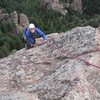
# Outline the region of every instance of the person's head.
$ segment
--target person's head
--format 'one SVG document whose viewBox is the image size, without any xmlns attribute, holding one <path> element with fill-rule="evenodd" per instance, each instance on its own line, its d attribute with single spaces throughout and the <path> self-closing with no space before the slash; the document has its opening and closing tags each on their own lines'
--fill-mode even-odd
<svg viewBox="0 0 100 100">
<path fill-rule="evenodd" d="M 31 24 L 29 24 L 28 28 L 32 34 L 33 33 L 35 32 L 35 26 L 32 22 Z"/>
</svg>

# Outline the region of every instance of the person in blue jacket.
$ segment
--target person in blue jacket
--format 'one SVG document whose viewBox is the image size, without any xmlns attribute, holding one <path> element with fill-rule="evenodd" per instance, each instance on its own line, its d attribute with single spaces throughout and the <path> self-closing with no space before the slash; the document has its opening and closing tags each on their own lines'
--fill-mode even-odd
<svg viewBox="0 0 100 100">
<path fill-rule="evenodd" d="M 26 40 L 25 47 L 26 49 L 30 49 L 32 47 L 36 46 L 36 41 L 34 35 L 35 34 L 37 34 L 43 38 L 43 44 L 47 42 L 47 37 L 44 32 L 42 32 L 39 28 L 35 27 L 36 26 L 32 23 L 30 24 L 29 25 L 24 31 L 24 37 L 23 35 L 25 42 Z"/>
</svg>

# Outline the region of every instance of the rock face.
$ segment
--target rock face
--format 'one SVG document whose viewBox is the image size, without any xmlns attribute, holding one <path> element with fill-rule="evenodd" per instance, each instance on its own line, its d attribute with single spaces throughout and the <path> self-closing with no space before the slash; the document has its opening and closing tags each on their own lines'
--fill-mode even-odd
<svg viewBox="0 0 100 100">
<path fill-rule="evenodd" d="M 11 13 L 11 19 L 15 24 L 16 25 L 15 32 L 17 33 L 21 33 L 25 27 L 29 24 L 29 20 L 27 16 L 26 15 L 22 13 L 18 15 L 19 14 L 15 11 Z"/>
<path fill-rule="evenodd" d="M 18 15 L 16 11 L 15 11 L 11 13 L 11 19 L 17 26 L 18 24 Z"/>
<path fill-rule="evenodd" d="M 55 33 L 55 34 L 48 35 L 48 40 L 47 44 L 33 48 L 29 50 L 27 50 L 23 49 L 14 54 L 0 60 L 0 100 L 53 100 L 100 100 L 100 37 L 100 31 L 89 26 L 85 27 L 79 27 L 75 28 L 68 32 L 59 34 Z M 38 42 L 42 40 L 40 39 L 39 38 Z"/>
<path fill-rule="evenodd" d="M 66 15 L 67 11 L 68 10 L 65 10 L 62 4 L 60 4 L 59 0 L 44 0 L 44 4 L 43 5 L 45 9 L 53 9 L 55 11 L 59 12 L 63 15 Z"/>
<path fill-rule="evenodd" d="M 83 13 L 82 8 L 82 1 L 80 0 L 73 0 L 73 2 L 71 4 L 71 8 L 75 11 L 80 12 L 78 13 Z"/>
<path fill-rule="evenodd" d="M 19 16 L 19 25 L 23 27 L 25 27 L 29 24 L 29 20 L 27 16 L 25 14 L 21 13 Z"/>
<path fill-rule="evenodd" d="M 4 13 L 4 11 L 3 13 L 4 9 L 0 9 L 0 21 L 4 20 L 9 18 L 9 14 L 8 13 Z"/>
<path fill-rule="evenodd" d="M 47 9 L 52 9 L 59 12 L 64 15 L 66 15 L 67 12 L 68 11 L 64 9 L 64 6 L 68 7 L 66 8 L 71 8 L 71 9 L 80 13 L 83 13 L 82 8 L 83 7 L 82 2 L 81 0 L 66 0 L 62 2 L 62 0 L 44 0 L 44 8 Z M 60 1 L 61 1 L 61 2 L 60 3 Z"/>
<path fill-rule="evenodd" d="M 29 20 L 27 16 L 25 14 L 21 13 L 19 14 L 15 11 L 10 14 L 6 13 L 4 9 L 0 9 L 0 22 L 5 21 L 7 21 L 11 23 L 11 22 L 15 24 L 15 29 L 13 29 L 13 32 L 18 34 L 23 32 L 23 30 L 28 24 L 29 26 Z"/>
</svg>

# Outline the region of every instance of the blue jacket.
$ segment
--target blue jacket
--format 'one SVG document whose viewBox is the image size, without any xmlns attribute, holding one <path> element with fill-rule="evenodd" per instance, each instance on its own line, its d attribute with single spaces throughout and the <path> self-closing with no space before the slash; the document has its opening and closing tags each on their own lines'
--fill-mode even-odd
<svg viewBox="0 0 100 100">
<path fill-rule="evenodd" d="M 32 33 L 28 30 L 25 32 L 27 40 L 31 43 L 29 44 L 34 44 L 35 42 L 35 38 L 33 36 L 34 33 Z M 37 33 L 44 39 L 42 40 L 47 40 L 47 38 L 45 34 L 44 35 L 44 31 L 43 33 L 39 28 L 36 28 L 35 31 L 35 33 Z"/>
</svg>

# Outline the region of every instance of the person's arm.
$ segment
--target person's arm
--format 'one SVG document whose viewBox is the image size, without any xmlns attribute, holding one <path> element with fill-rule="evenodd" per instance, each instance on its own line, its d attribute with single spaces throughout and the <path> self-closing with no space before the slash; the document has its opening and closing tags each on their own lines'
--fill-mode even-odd
<svg viewBox="0 0 100 100">
<path fill-rule="evenodd" d="M 47 41 L 47 37 L 44 32 L 43 32 L 38 28 L 36 28 L 36 32 L 42 37 L 44 41 Z"/>
<path fill-rule="evenodd" d="M 33 38 L 28 31 L 26 35 L 29 42 L 34 45 L 35 44 L 35 40 Z"/>
</svg>

